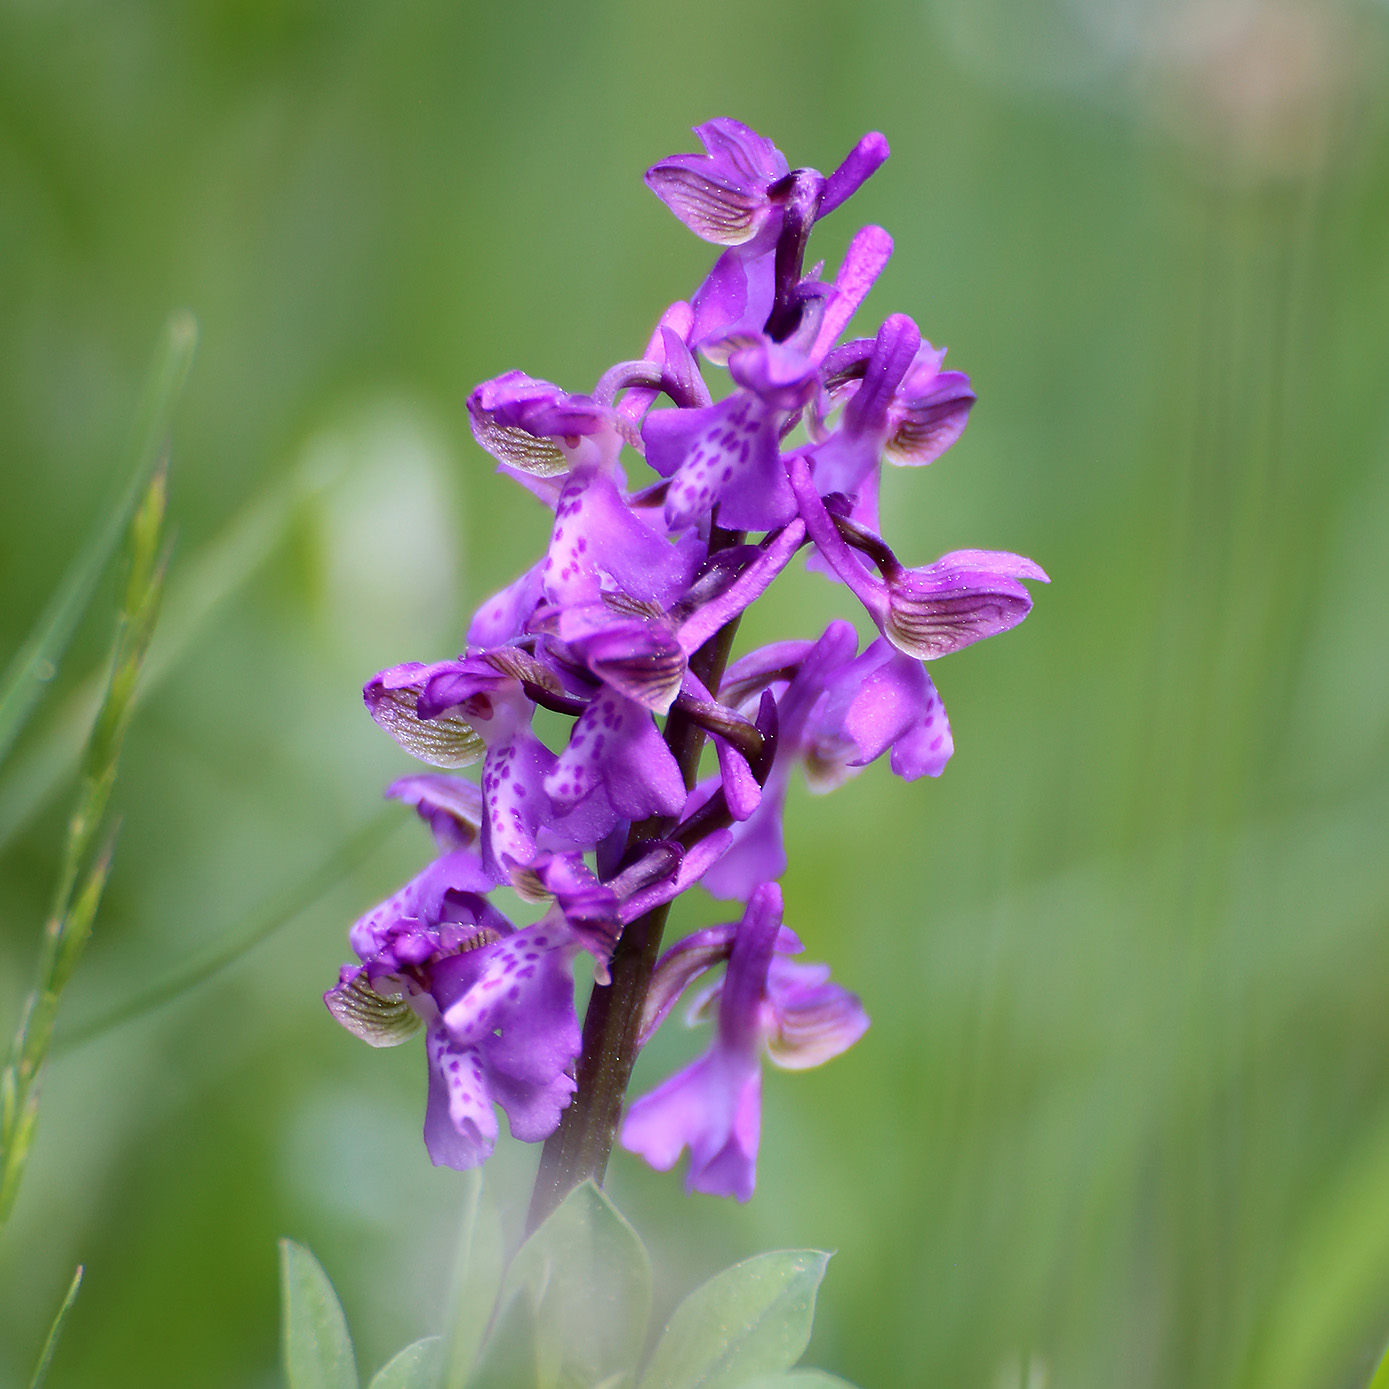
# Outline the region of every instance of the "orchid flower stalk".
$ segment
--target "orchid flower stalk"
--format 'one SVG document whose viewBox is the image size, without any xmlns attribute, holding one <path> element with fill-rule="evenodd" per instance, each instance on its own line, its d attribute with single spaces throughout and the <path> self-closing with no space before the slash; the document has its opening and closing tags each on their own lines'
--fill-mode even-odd
<svg viewBox="0 0 1389 1389">
<path fill-rule="evenodd" d="M 357 958 L 324 997 L 336 1019 L 374 1046 L 394 1045 L 423 1029 L 430 1081 L 424 1136 L 434 1163 L 468 1169 L 491 1154 L 502 1110 L 516 1138 L 544 1143 L 531 1218 L 537 1222 L 583 1179 L 602 1179 L 615 1140 L 664 1171 L 688 1151 L 687 1188 L 746 1200 L 754 1191 L 763 1059 L 790 1070 L 821 1064 L 859 1040 L 869 1023 L 860 1001 L 821 966 L 794 961 L 803 945 L 783 919 L 781 813 L 797 766 L 815 790 L 829 790 L 883 755 L 904 780 L 940 775 L 954 750 L 948 720 L 925 663 L 1020 623 L 1032 605 L 1025 581 L 1047 581 L 1033 561 L 1000 551 L 960 550 L 914 569 L 901 563 L 879 531 L 880 467 L 928 465 L 959 438 L 976 397 L 907 316 L 894 313 L 871 338 L 843 336 L 892 250 L 881 227 L 859 230 L 832 280 L 804 264 L 814 223 L 843 204 L 888 156 L 883 136 L 867 134 L 830 175 L 791 166 L 777 147 L 744 125 L 722 117 L 696 128 L 703 152 L 670 156 L 647 171 L 646 184 L 690 230 L 721 250 L 705 282 L 663 311 L 642 355 L 609 368 L 586 395 L 510 370 L 476 387 L 467 403 L 477 443 L 554 514 L 546 554 L 478 609 L 457 657 L 398 665 L 370 678 L 363 693 L 372 718 L 431 771 L 405 776 L 388 789 L 430 825 L 440 853 L 415 879 L 355 923 L 349 937 Z M 734 656 L 739 619 L 798 554 L 857 601 L 879 635 L 864 648 L 847 620 Z M 698 983 L 692 1018 L 713 1024 L 709 1051 L 622 1112 L 638 1052 Z M 662 945 L 674 903 L 695 886 L 741 904 L 728 921 Z M 536 923 L 518 928 L 489 897 L 503 884 L 545 908 Z M 550 747 L 532 728 L 537 706 L 571 721 L 563 746 Z M 573 963 L 590 955 L 595 983 L 581 1024 L 576 1008 Z M 726 371 L 731 389 L 710 390 L 708 370 Z M 701 754 L 709 741 L 715 754 L 701 781 Z M 452 774 L 478 764 L 479 781 Z M 633 485 L 628 466 L 651 471 Z"/>
</svg>

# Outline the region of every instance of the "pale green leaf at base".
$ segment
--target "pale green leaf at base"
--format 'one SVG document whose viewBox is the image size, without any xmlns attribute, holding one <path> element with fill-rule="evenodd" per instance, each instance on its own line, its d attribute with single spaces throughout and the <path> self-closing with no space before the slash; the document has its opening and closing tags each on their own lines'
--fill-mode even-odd
<svg viewBox="0 0 1389 1389">
<path fill-rule="evenodd" d="M 351 1341 L 342 1309 L 327 1275 L 307 1249 L 289 1240 L 281 1240 L 282 1350 L 288 1389 L 359 1389 Z"/>
<path fill-rule="evenodd" d="M 539 1389 L 542 1383 L 537 1362 L 537 1327 L 535 1310 L 528 1293 L 521 1293 L 507 1303 L 485 1344 L 476 1366 L 466 1381 L 467 1389 Z"/>
<path fill-rule="evenodd" d="M 816 1294 L 830 1256 L 820 1251 L 801 1250 L 776 1252 L 755 1256 L 715 1276 L 687 1297 L 675 1310 L 640 1381 L 640 1389 L 737 1389 L 755 1378 L 789 1370 L 804 1352 L 811 1333 Z"/>
<path fill-rule="evenodd" d="M 501 1281 L 504 1256 L 504 1241 L 499 1215 L 484 1193 L 481 1169 L 474 1169 L 463 1175 L 464 1195 L 441 1367 L 440 1389 L 463 1389 L 489 1324 Z"/>
<path fill-rule="evenodd" d="M 410 1344 L 395 1355 L 370 1381 L 369 1389 L 436 1389 L 442 1364 L 443 1341 L 438 1337 L 428 1337 Z"/>
<path fill-rule="evenodd" d="M 635 1366 L 645 1341 L 651 1303 L 651 1270 L 648 1256 L 636 1232 L 592 1181 L 578 1186 L 524 1244 L 509 1269 L 503 1291 L 505 1299 L 525 1290 L 534 1300 L 537 1310 L 540 1368 L 546 1384 L 573 1378 L 591 1385 Z"/>
</svg>

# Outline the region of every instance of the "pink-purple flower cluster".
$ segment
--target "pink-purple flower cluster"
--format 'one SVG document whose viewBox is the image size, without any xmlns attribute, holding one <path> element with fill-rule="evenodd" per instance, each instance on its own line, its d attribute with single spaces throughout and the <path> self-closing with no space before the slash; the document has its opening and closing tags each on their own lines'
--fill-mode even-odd
<svg viewBox="0 0 1389 1389">
<path fill-rule="evenodd" d="M 667 308 L 641 357 L 612 366 L 585 395 L 512 371 L 477 386 L 467 402 L 476 441 L 555 515 L 545 556 L 477 611 L 458 658 L 397 666 L 373 676 L 363 691 L 370 715 L 416 758 L 438 769 L 481 764 L 480 783 L 436 771 L 407 776 L 388 789 L 431 825 L 441 856 L 351 929 L 357 963 L 325 997 L 336 1018 L 373 1045 L 393 1045 L 423 1026 L 431 1081 L 424 1135 L 435 1163 L 469 1168 L 492 1152 L 499 1105 L 519 1139 L 548 1139 L 598 1066 L 586 1048 L 608 1046 L 624 1088 L 633 1058 L 692 984 L 722 966 L 693 1007 L 715 1025 L 708 1053 L 628 1108 L 620 1141 L 663 1171 L 689 1150 L 689 1188 L 746 1199 L 752 1193 L 760 1120 L 761 1057 L 791 1070 L 819 1064 L 853 1044 L 869 1025 L 858 998 L 830 980 L 828 967 L 794 962 L 801 943 L 782 922 L 782 810 L 795 767 L 826 791 L 883 755 L 904 780 L 939 775 L 953 752 L 949 723 L 924 663 L 1019 623 L 1031 606 L 1023 581 L 1047 579 L 1032 561 L 1008 553 L 964 549 L 917 568 L 903 566 L 878 532 L 880 464 L 927 465 L 961 436 L 975 395 L 907 316 L 893 314 L 871 338 L 843 335 L 892 250 L 888 233 L 872 225 L 856 233 L 833 280 L 803 264 L 811 226 L 850 196 L 888 155 L 885 139 L 868 134 L 831 175 L 791 167 L 772 143 L 729 118 L 696 128 L 705 152 L 665 158 L 646 173 L 647 186 L 699 237 L 724 249 L 691 300 Z M 739 618 L 804 547 L 813 566 L 856 596 L 878 634 L 861 650 L 854 625 L 837 619 L 816 639 L 781 640 L 729 660 Z M 745 904 L 739 920 L 694 932 L 655 956 L 669 903 L 694 885 Z M 622 983 L 623 1025 L 580 1029 L 572 967 L 580 950 L 594 958 L 595 996 Z M 537 923 L 518 929 L 487 898 L 500 885 L 547 907 Z M 570 720 L 564 746 L 550 747 L 532 728 L 538 706 Z M 724 368 L 732 386 L 715 402 L 703 372 Z M 633 489 L 624 459 L 656 476 Z M 697 778 L 704 741 L 714 744 L 709 776 Z"/>
</svg>

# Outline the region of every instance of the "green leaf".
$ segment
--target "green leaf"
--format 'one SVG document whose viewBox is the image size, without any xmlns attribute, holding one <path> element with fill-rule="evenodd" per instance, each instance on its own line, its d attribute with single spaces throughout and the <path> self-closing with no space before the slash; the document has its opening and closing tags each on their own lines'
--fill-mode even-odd
<svg viewBox="0 0 1389 1389">
<path fill-rule="evenodd" d="M 505 1300 L 523 1290 L 529 1293 L 537 1311 L 539 1368 L 546 1385 L 565 1379 L 591 1384 L 635 1366 L 645 1340 L 651 1301 L 651 1266 L 645 1250 L 633 1228 L 591 1180 L 576 1188 L 519 1250 L 508 1272 L 502 1295 Z"/>
<path fill-rule="evenodd" d="M 467 1389 L 540 1389 L 541 1381 L 538 1368 L 536 1312 L 530 1293 L 523 1291 L 508 1302 L 487 1340 L 475 1369 L 466 1381 Z"/>
<path fill-rule="evenodd" d="M 640 1389 L 733 1389 L 751 1380 L 791 1368 L 806 1348 L 812 1327 L 816 1294 L 830 1256 L 818 1250 L 778 1251 L 756 1256 L 720 1273 L 689 1295 L 675 1310 L 640 1381 Z"/>
<path fill-rule="evenodd" d="M 280 1240 L 281 1264 L 283 1358 L 289 1389 L 357 1389 L 358 1383 L 352 1346 L 342 1309 L 327 1275 L 309 1251 L 291 1240 Z"/>
<path fill-rule="evenodd" d="M 73 630 L 105 566 L 125 530 L 126 524 L 164 447 L 173 412 L 192 361 L 197 335 L 196 322 L 189 313 L 174 313 L 165 324 L 145 386 L 139 412 L 119 473 L 122 481 L 115 497 L 101 509 L 99 522 L 72 560 L 26 641 L 14 657 L 0 682 L 0 762 L 4 759 L 46 683 L 51 680 Z"/>
<path fill-rule="evenodd" d="M 449 1322 L 446 1330 L 440 1380 L 441 1389 L 463 1389 L 490 1320 L 501 1279 L 504 1245 L 500 1219 L 494 1207 L 485 1199 L 481 1169 L 473 1169 L 464 1175 L 464 1198 L 449 1306 Z"/>
<path fill-rule="evenodd" d="M 394 1356 L 371 1380 L 369 1389 L 435 1389 L 442 1363 L 442 1339 L 437 1337 L 428 1337 L 408 1345 Z"/>
<path fill-rule="evenodd" d="M 45 1381 L 66 1319 L 75 1301 L 83 1278 L 84 1270 L 83 1265 L 78 1265 L 63 1301 L 50 1328 L 30 1383 L 30 1389 L 40 1389 Z"/>
</svg>

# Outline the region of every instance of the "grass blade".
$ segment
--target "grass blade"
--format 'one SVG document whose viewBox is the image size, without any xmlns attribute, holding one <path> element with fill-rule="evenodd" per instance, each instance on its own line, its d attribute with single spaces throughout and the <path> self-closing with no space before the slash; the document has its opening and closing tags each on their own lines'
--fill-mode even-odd
<svg viewBox="0 0 1389 1389">
<path fill-rule="evenodd" d="M 84 951 L 106 881 L 113 844 L 109 836 L 100 851 L 93 852 L 104 823 L 125 734 L 133 711 L 133 700 L 158 613 L 166 560 L 162 539 L 167 491 L 167 468 L 158 467 L 131 521 L 128 571 L 114 639 L 105 694 L 86 746 L 76 799 L 69 820 L 53 907 L 43 929 L 34 987 L 28 996 L 4 1071 L 0 1073 L 0 1225 L 11 1211 L 36 1130 L 40 1077 L 48 1055 L 60 996 Z"/>
<path fill-rule="evenodd" d="M 119 472 L 118 490 L 109 505 L 103 506 L 96 526 L 69 566 L 25 643 L 15 655 L 0 682 L 0 763 L 4 759 L 47 682 L 52 679 L 67 643 L 165 447 L 173 412 L 188 372 L 196 345 L 197 327 L 192 315 L 182 311 L 171 316 L 164 326 L 144 388 L 141 404 Z"/>
<path fill-rule="evenodd" d="M 66 1319 L 76 1299 L 84 1273 L 84 1266 L 78 1265 L 63 1301 L 51 1326 L 30 1383 L 29 1389 L 40 1389 L 45 1381 Z"/>
</svg>

